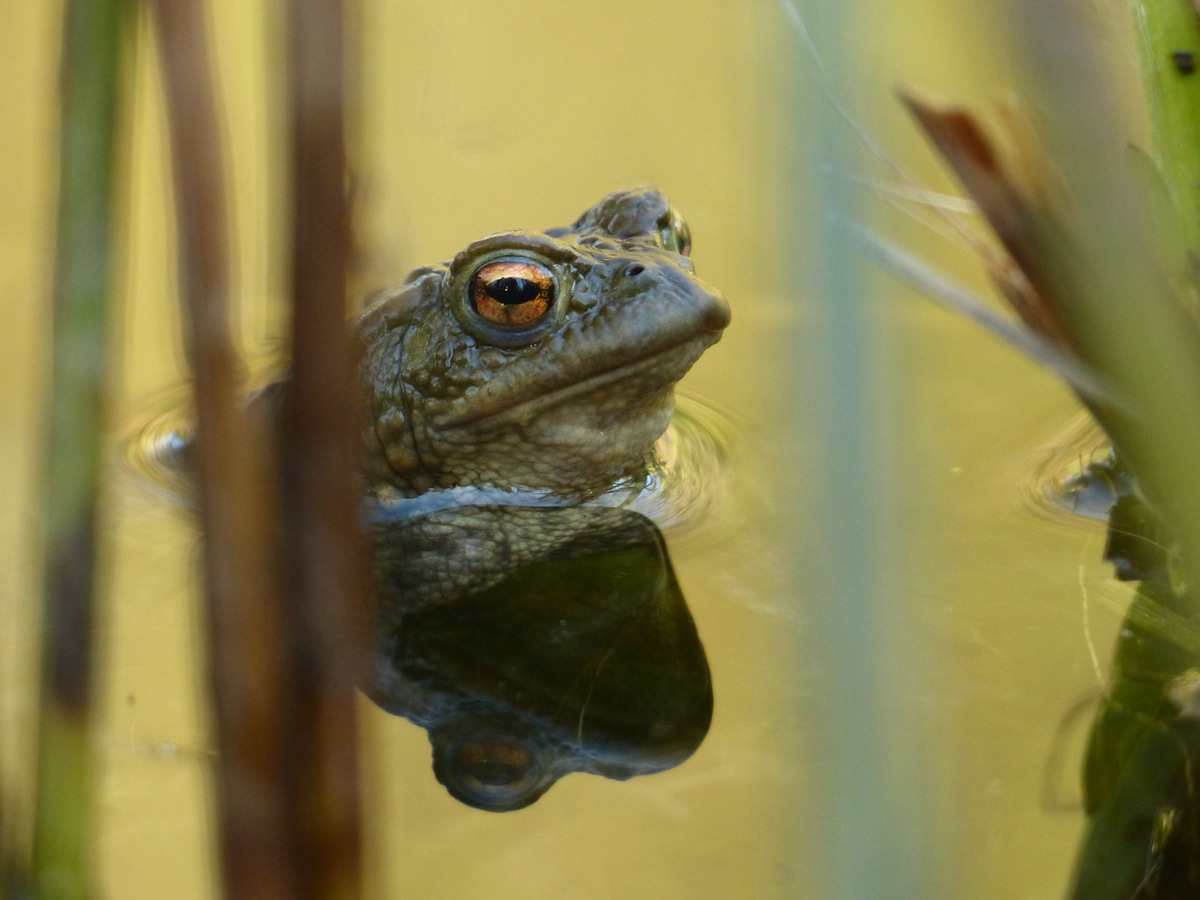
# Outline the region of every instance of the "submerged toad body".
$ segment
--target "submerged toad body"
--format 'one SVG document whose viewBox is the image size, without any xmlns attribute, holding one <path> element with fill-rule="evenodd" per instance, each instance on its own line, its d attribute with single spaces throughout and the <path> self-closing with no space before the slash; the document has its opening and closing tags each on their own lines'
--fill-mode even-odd
<svg viewBox="0 0 1200 900">
<path fill-rule="evenodd" d="M 495 234 L 471 244 L 448 264 L 416 269 L 399 289 L 384 295 L 358 321 L 369 407 L 365 432 L 372 481 L 406 496 L 457 486 L 517 487 L 583 496 L 646 470 L 654 443 L 667 428 L 674 404 L 673 386 L 725 329 L 731 316 L 724 298 L 694 275 L 687 226 L 658 190 L 642 189 L 610 194 L 568 228 Z"/>
</svg>

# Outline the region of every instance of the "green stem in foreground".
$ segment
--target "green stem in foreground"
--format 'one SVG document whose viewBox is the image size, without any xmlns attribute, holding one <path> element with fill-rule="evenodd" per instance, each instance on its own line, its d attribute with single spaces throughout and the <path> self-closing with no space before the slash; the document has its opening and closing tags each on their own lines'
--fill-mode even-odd
<svg viewBox="0 0 1200 900">
<path fill-rule="evenodd" d="M 1200 14 L 1190 0 L 1134 0 L 1140 62 L 1156 160 L 1180 219 L 1188 247 L 1200 251 Z"/>
<path fill-rule="evenodd" d="M 44 476 L 45 525 L 42 662 L 34 848 L 34 886 L 40 899 L 86 897 L 89 892 L 88 854 L 90 826 L 89 729 L 96 528 L 101 462 L 102 411 L 106 364 L 106 311 L 110 282 L 111 198 L 121 34 L 125 0 L 70 0 L 65 4 L 61 80 L 60 186 L 54 295 L 54 343 Z"/>
</svg>

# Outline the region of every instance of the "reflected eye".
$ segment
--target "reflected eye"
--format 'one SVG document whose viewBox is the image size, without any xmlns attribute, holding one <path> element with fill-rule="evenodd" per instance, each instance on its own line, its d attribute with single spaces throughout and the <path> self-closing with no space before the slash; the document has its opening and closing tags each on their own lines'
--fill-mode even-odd
<svg viewBox="0 0 1200 900">
<path fill-rule="evenodd" d="M 457 773 L 464 784 L 469 785 L 481 792 L 490 791 L 508 791 L 525 779 L 534 765 L 532 756 L 527 749 L 515 743 L 492 740 L 469 742 L 458 747 L 454 757 Z"/>
<path fill-rule="evenodd" d="M 501 811 L 519 808 L 534 802 L 548 786 L 543 777 L 543 768 L 539 759 L 530 749 L 515 741 L 499 738 L 483 738 L 459 743 L 451 749 L 443 768 L 435 761 L 435 773 L 458 799 L 478 808 Z"/>
<path fill-rule="evenodd" d="M 546 267 L 535 262 L 520 260 L 498 260 L 482 266 L 471 279 L 469 293 L 472 307 L 486 321 L 503 327 L 523 328 L 535 324 L 553 309 L 556 292 L 556 285 L 553 273 Z"/>
</svg>

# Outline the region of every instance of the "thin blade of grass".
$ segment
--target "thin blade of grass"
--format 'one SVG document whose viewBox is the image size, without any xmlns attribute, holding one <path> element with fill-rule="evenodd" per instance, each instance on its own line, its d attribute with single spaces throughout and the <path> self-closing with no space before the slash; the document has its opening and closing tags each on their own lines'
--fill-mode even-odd
<svg viewBox="0 0 1200 900">
<path fill-rule="evenodd" d="M 936 269 L 883 237 L 862 226 L 848 225 L 848 230 L 881 267 L 933 300 L 978 324 L 1032 359 L 1048 367 L 1062 378 L 1083 397 L 1129 412 L 1122 400 L 1089 369 L 1063 347 L 1038 332 L 1002 317 L 984 305 L 980 299 Z"/>
</svg>

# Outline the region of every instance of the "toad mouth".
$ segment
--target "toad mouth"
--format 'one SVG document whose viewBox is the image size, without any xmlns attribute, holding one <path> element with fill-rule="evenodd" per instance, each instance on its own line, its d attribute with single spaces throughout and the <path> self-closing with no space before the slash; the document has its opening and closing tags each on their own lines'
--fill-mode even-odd
<svg viewBox="0 0 1200 900">
<path fill-rule="evenodd" d="M 472 407 L 439 423 L 445 430 L 457 430 L 492 419 L 531 421 L 549 409 L 569 402 L 610 385 L 637 378 L 644 373 L 662 365 L 665 358 L 678 356 L 678 363 L 667 366 L 659 389 L 673 386 L 720 336 L 720 331 L 707 331 L 665 347 L 657 352 L 634 361 L 606 368 L 571 384 L 532 397 L 520 391 L 508 392 Z"/>
</svg>

